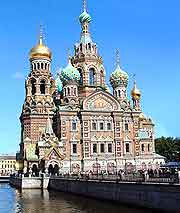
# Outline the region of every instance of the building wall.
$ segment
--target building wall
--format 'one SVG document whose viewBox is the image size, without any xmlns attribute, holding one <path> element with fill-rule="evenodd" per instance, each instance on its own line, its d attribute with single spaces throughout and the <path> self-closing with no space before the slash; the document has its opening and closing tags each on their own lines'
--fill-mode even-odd
<svg viewBox="0 0 180 213">
<path fill-rule="evenodd" d="M 12 157 L 4 156 L 5 157 L 1 156 L 0 157 L 0 176 L 4 176 L 12 174 L 15 170 L 16 161 L 16 157 L 14 155 L 13 159 Z"/>
</svg>

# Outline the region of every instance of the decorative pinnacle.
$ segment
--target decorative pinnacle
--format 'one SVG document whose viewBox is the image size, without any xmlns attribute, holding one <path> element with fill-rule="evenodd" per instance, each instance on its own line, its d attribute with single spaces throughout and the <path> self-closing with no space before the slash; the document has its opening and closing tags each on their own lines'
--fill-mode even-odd
<svg viewBox="0 0 180 213">
<path fill-rule="evenodd" d="M 87 4 L 86 0 L 83 0 L 83 9 L 85 12 L 87 8 Z"/>
<path fill-rule="evenodd" d="M 118 49 L 116 49 L 116 67 L 120 65 L 120 54 Z"/>
<path fill-rule="evenodd" d="M 43 43 L 43 27 L 44 26 L 40 25 L 40 29 L 39 38 L 39 44 L 42 45 Z"/>
</svg>

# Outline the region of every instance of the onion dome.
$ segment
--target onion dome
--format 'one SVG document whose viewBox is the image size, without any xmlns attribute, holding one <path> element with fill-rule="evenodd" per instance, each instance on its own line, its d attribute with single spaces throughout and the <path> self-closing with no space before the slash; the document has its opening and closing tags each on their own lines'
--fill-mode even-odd
<svg viewBox="0 0 180 213">
<path fill-rule="evenodd" d="M 61 92 L 63 88 L 63 86 L 62 82 L 59 77 L 60 76 L 58 76 L 55 81 L 55 82 L 58 92 Z"/>
<path fill-rule="evenodd" d="M 91 17 L 86 11 L 85 9 L 82 14 L 79 16 L 79 20 L 81 24 L 86 22 L 89 23 L 91 22 Z"/>
<path fill-rule="evenodd" d="M 127 73 L 121 69 L 122 68 L 118 65 L 120 64 L 118 64 L 116 69 L 115 70 L 111 75 L 110 78 L 110 82 L 113 87 L 113 88 L 123 85 L 123 86 L 127 86 L 129 77 Z"/>
<path fill-rule="evenodd" d="M 136 85 L 136 80 L 134 83 L 134 86 L 131 92 L 131 94 L 132 98 L 136 100 L 140 100 L 141 96 L 141 93 L 139 89 L 138 89 Z"/>
<path fill-rule="evenodd" d="M 43 43 L 43 37 L 41 33 L 40 36 L 38 44 L 34 47 L 32 48 L 29 54 L 29 56 L 30 60 L 38 58 L 41 58 L 51 60 L 52 56 L 51 50 L 46 46 Z"/>
<path fill-rule="evenodd" d="M 80 79 L 80 74 L 78 70 L 74 67 L 72 66 L 70 58 L 69 57 L 69 62 L 66 68 L 64 68 L 61 72 L 60 78 L 63 83 L 64 84 L 68 83 L 70 81 L 74 81 L 78 83 L 79 83 Z"/>
</svg>

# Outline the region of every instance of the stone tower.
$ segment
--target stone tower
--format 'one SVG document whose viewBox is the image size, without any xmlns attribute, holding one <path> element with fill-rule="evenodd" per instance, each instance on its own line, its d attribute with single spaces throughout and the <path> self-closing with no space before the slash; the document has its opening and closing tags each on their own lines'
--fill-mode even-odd
<svg viewBox="0 0 180 213">
<path fill-rule="evenodd" d="M 86 97 L 91 93 L 96 90 L 97 87 L 101 88 L 106 89 L 105 80 L 105 70 L 103 64 L 102 58 L 98 53 L 97 45 L 93 41 L 89 30 L 89 26 L 91 21 L 91 17 L 88 13 L 86 7 L 86 1 L 84 1 L 84 6 L 82 14 L 79 16 L 79 20 L 81 25 L 82 30 L 81 31 L 80 41 L 74 46 L 75 54 L 73 58 L 72 59 L 72 64 L 77 68 L 80 73 L 80 97 Z"/>
<path fill-rule="evenodd" d="M 52 112 L 54 105 L 52 95 L 55 90 L 55 82 L 52 77 L 51 72 L 51 63 L 52 55 L 50 50 L 43 42 L 43 36 L 41 31 L 40 33 L 39 42 L 35 47 L 31 49 L 29 56 L 30 64 L 30 72 L 25 82 L 26 94 L 20 118 L 21 124 L 21 146 L 23 150 L 25 138 L 27 142 L 27 138 L 33 143 L 37 142 L 39 138 L 41 133 L 44 129 L 47 121 L 48 115 L 52 118 L 53 113 Z"/>
</svg>

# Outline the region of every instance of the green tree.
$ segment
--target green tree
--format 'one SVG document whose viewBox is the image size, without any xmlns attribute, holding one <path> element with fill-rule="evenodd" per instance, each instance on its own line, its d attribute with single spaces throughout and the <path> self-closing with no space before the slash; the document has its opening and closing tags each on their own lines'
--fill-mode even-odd
<svg viewBox="0 0 180 213">
<path fill-rule="evenodd" d="M 180 159 L 180 140 L 179 138 L 167 137 L 168 138 L 164 137 L 159 138 L 155 139 L 155 148 L 157 153 L 161 155 L 162 155 L 167 158 L 168 161 L 179 161 Z"/>
</svg>

